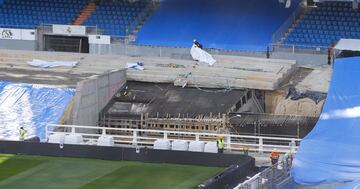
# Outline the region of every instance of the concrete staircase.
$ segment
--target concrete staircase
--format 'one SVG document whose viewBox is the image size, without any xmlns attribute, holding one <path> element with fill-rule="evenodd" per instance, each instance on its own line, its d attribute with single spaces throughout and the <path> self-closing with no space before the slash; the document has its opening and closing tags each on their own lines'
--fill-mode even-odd
<svg viewBox="0 0 360 189">
<path fill-rule="evenodd" d="M 77 18 L 76 17 L 72 23 L 72 25 L 79 25 L 83 24 L 84 21 L 91 15 L 94 10 L 95 12 L 96 7 L 96 3 L 92 2 L 89 2 L 85 7 L 80 13 Z"/>
</svg>

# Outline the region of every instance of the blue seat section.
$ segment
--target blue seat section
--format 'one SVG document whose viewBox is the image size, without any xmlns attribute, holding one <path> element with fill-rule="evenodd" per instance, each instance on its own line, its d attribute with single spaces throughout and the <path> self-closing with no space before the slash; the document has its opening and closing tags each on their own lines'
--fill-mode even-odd
<svg viewBox="0 0 360 189">
<path fill-rule="evenodd" d="M 125 0 L 123 1 L 103 1 L 98 4 L 95 11 L 93 13 L 84 23 L 84 25 L 91 26 L 97 26 L 101 29 L 103 29 L 105 34 L 115 36 L 125 36 L 131 33 L 132 30 L 136 27 L 138 23 L 137 19 L 141 13 L 143 13 L 146 8 L 151 2 L 150 0 L 130 1 Z"/>
<path fill-rule="evenodd" d="M 0 7 L 0 25 L 16 28 L 33 28 L 38 25 L 43 23 L 48 24 L 69 24 L 86 5 L 87 0 L 5 0 L 3 4 Z"/>
<path fill-rule="evenodd" d="M 233 50 L 239 49 L 252 50 L 265 50 L 271 41 L 271 36 L 295 9 L 299 1 L 292 1 L 292 5 L 290 9 L 286 9 L 284 4 L 280 4 L 278 0 L 195 0 L 163 0 L 153 14 L 140 30 L 137 37 L 137 43 L 142 44 L 151 45 L 189 47 L 195 38 L 207 48 L 215 48 Z"/>
<path fill-rule="evenodd" d="M 333 43 L 336 43 L 339 39 L 344 38 L 360 38 L 360 12 L 352 9 L 352 3 L 348 2 L 324 2 L 318 4 L 318 7 L 308 13 L 304 15 L 304 17 L 292 31 L 285 40 L 283 44 L 301 45 L 308 46 L 329 46 Z"/>
<path fill-rule="evenodd" d="M 337 59 L 334 65 L 333 73 L 328 93 L 321 116 L 314 129 L 302 140 L 294 161 L 291 174 L 297 183 L 305 185 L 313 185 L 359 181 L 360 179 L 360 150 L 359 146 L 360 134 L 360 86 L 357 79 L 360 75 L 360 57 Z M 348 188 L 358 188 L 356 187 L 345 187 Z"/>
<path fill-rule="evenodd" d="M 0 81 L 0 138 L 12 139 L 17 140 L 19 136 L 19 129 L 22 125 L 27 132 L 27 136 L 35 135 L 40 137 L 43 142 L 45 138 L 45 128 L 46 124 L 57 124 L 65 111 L 67 106 L 71 99 L 75 94 L 75 89 L 65 88 L 55 88 L 43 86 L 28 84 L 16 83 L 5 81 Z"/>
</svg>

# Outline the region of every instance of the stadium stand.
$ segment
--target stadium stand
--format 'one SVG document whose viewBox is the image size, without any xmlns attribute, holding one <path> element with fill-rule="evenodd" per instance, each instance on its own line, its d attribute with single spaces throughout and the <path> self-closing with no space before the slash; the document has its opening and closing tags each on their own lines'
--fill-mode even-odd
<svg viewBox="0 0 360 189">
<path fill-rule="evenodd" d="M 133 1 L 135 2 L 127 1 L 116 1 L 118 2 L 110 1 L 103 1 L 98 4 L 96 9 L 93 13 L 84 23 L 84 25 L 91 26 L 97 26 L 102 29 L 104 29 L 104 33 L 109 35 L 116 36 L 125 36 L 131 33 L 135 28 L 139 22 L 138 18 L 139 18 L 141 13 L 143 13 L 152 1 L 150 0 L 143 0 L 139 1 Z"/>
<path fill-rule="evenodd" d="M 283 42 L 283 44 L 287 44 L 303 46 L 329 46 L 333 43 L 337 42 L 340 38 L 360 38 L 360 30 L 359 26 L 360 16 L 360 12 L 352 8 L 352 2 L 324 2 L 318 4 L 317 7 L 306 13 L 303 18 L 298 21 L 294 28 L 290 29 L 290 32 L 286 38 Z"/>
<path fill-rule="evenodd" d="M 48 24 L 70 24 L 73 19 L 74 19 L 81 9 L 85 6 L 86 2 L 85 0 L 54 0 L 50 1 L 34 0 L 30 1 L 26 0 L 5 0 L 3 4 L 0 7 L 0 24 L 7 27 L 18 28 L 34 28 L 35 26 L 43 23 Z"/>
<path fill-rule="evenodd" d="M 219 0 L 200 0 L 196 1 L 190 0 L 170 0 L 168 1 L 162 1 L 157 9 L 152 15 L 139 32 L 137 39 L 138 44 L 167 46 L 190 47 L 193 39 L 195 38 L 202 42 L 206 48 L 215 48 L 233 50 L 239 49 L 254 50 L 265 50 L 267 46 L 271 41 L 272 34 L 286 19 L 297 6 L 299 1 L 292 1 L 292 6 L 288 9 L 284 8 L 284 4 L 280 4 L 278 0 L 256 0 L 248 1 L 228 0 L 226 4 Z"/>
</svg>

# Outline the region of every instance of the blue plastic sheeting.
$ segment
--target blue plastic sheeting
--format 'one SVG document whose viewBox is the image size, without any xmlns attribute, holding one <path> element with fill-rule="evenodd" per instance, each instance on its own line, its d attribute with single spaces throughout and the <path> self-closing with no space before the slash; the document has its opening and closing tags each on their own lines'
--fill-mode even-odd
<svg viewBox="0 0 360 189">
<path fill-rule="evenodd" d="M 329 92 L 324 106 L 323 111 L 317 124 L 311 133 L 302 140 L 300 147 L 293 164 L 292 172 L 295 182 L 305 185 L 310 185 L 327 184 L 339 182 L 347 182 L 359 180 L 360 176 L 360 149 L 359 145 L 360 137 L 360 86 L 359 82 L 360 76 L 360 57 L 353 57 L 336 60 Z"/>
<path fill-rule="evenodd" d="M 11 139 L 17 140 L 19 137 L 19 129 L 22 125 L 26 131 L 27 129 L 27 136 L 35 135 L 40 137 L 43 141 L 45 138 L 45 128 L 46 124 L 54 123 L 58 123 L 68 104 L 75 93 L 75 89 L 63 88 L 51 88 L 44 86 L 14 83 L 5 81 L 0 81 L 0 138 Z"/>
<path fill-rule="evenodd" d="M 292 8 L 286 9 L 284 4 L 280 4 L 278 0 L 245 0 L 247 1 L 236 0 L 163 0 L 155 11 L 139 32 L 137 38 L 137 43 L 147 45 L 173 46 L 182 47 L 190 47 L 194 38 L 203 44 L 205 48 L 214 48 L 232 50 L 254 50 L 265 51 L 271 40 L 272 35 L 288 17 L 294 11 L 300 0 L 292 0 Z"/>
</svg>

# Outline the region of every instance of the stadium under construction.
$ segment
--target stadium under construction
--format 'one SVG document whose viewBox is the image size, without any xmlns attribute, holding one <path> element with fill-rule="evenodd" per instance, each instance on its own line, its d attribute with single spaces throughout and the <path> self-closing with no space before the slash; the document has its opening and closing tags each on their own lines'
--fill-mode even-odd
<svg viewBox="0 0 360 189">
<path fill-rule="evenodd" d="M 360 153 L 352 143 L 357 130 L 353 128 L 358 119 L 357 86 L 351 78 L 357 78 L 357 65 L 360 40 L 358 1 L 266 0 L 240 1 L 192 0 L 29 0 L 0 0 L 0 168 L 7 170 L 0 174 L 0 188 L 12 188 L 27 187 L 26 181 L 31 183 L 30 188 L 57 188 L 62 185 L 69 188 L 232 188 L 241 189 L 274 188 L 278 189 L 297 188 L 331 188 L 352 186 L 358 183 L 360 171 L 355 161 Z M 59 171 L 58 180 L 52 180 L 53 168 Z M 343 159 L 334 157 L 346 152 L 347 156 Z M 329 153 L 332 144 L 336 153 Z M 90 163 L 88 169 L 81 161 Z M 276 153 L 276 163 L 271 161 Z M 42 171 L 48 175 L 42 178 Z"/>
</svg>

